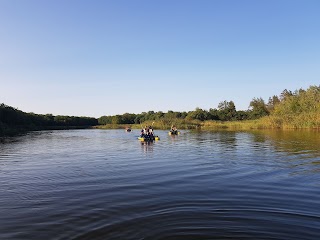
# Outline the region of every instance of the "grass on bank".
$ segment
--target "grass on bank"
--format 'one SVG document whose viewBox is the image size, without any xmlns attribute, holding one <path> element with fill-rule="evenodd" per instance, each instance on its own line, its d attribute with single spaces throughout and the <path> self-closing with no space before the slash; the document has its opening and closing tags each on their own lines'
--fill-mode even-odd
<svg viewBox="0 0 320 240">
<path fill-rule="evenodd" d="M 206 130 L 225 129 L 240 130 L 263 129 L 320 129 L 320 114 L 314 113 L 308 113 L 310 114 L 291 115 L 287 115 L 284 117 L 272 116 L 268 116 L 255 120 L 233 121 L 220 121 L 206 120 L 208 121 L 190 120 L 183 119 L 165 120 L 166 119 L 151 121 L 147 121 L 140 124 L 112 124 L 95 126 L 94 128 L 105 129 L 119 129 L 129 127 L 133 129 L 140 129 L 145 126 L 151 126 L 155 129 L 164 129 L 162 130 L 170 129 L 173 123 L 178 129 L 199 129 Z"/>
<path fill-rule="evenodd" d="M 170 129 L 172 125 L 176 126 L 180 129 L 200 129 L 201 125 L 201 121 L 195 120 L 190 121 L 183 119 L 177 119 L 173 120 L 161 119 L 162 120 L 148 121 L 143 122 L 140 124 L 110 124 L 94 126 L 93 128 L 102 129 L 126 129 L 124 128 L 129 127 L 132 129 L 141 129 L 145 127 L 146 126 L 151 126 L 155 129 L 159 129 L 163 130 Z"/>
</svg>

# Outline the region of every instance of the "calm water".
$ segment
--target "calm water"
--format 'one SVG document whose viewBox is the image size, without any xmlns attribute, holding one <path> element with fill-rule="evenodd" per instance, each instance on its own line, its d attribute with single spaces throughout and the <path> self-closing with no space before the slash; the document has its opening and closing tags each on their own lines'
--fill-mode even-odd
<svg viewBox="0 0 320 240">
<path fill-rule="evenodd" d="M 152 144 L 143 144 L 137 140 L 138 130 L 128 133 L 123 130 L 70 130 L 68 131 L 49 131 L 29 133 L 28 135 L 10 139 L 0 144 L 0 239 L 190 239 L 320 239 L 320 133 L 300 131 L 214 132 L 192 132 L 184 131 L 180 136 L 169 136 L 166 131 L 155 131 L 162 139 Z"/>
</svg>

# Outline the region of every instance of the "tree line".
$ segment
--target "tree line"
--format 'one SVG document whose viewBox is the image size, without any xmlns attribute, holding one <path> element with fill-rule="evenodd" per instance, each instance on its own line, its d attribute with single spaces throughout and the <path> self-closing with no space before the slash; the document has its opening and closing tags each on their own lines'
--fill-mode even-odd
<svg viewBox="0 0 320 240">
<path fill-rule="evenodd" d="M 314 85 L 305 90 L 303 89 L 292 91 L 285 89 L 279 96 L 275 95 L 269 98 L 267 102 L 261 98 L 253 98 L 249 104 L 248 110 L 243 110 L 237 111 L 234 101 L 221 101 L 216 108 L 210 108 L 208 111 L 197 107 L 194 111 L 182 112 L 168 110 L 165 114 L 162 110 L 157 112 L 153 111 L 143 112 L 138 114 L 130 113 L 125 113 L 121 115 L 105 116 L 98 118 L 70 116 L 54 116 L 51 114 L 44 115 L 24 112 L 10 106 L 4 104 L 0 104 L 0 136 L 13 129 L 26 129 L 30 130 L 39 129 L 48 129 L 56 127 L 62 127 L 66 128 L 73 127 L 85 127 L 98 125 L 115 124 L 140 124 L 146 121 L 159 121 L 174 122 L 174 120 L 191 120 L 204 121 L 208 120 L 223 121 L 239 121 L 261 119 L 261 123 L 273 127 L 281 127 L 285 125 L 296 127 L 320 127 L 320 86 Z"/>
<path fill-rule="evenodd" d="M 6 105 L 2 103 L 0 106 L 0 136 L 23 131 L 27 130 L 46 129 L 64 127 L 62 128 L 77 127 L 84 127 L 93 126 L 98 124 L 98 119 L 89 117 L 65 116 L 60 116 L 62 115 L 54 116 L 51 114 L 41 115 L 43 114 L 27 113 L 10 106 Z"/>
<path fill-rule="evenodd" d="M 32 113 L 27 113 L 2 103 L 0 106 L 0 122 L 4 124 L 11 125 L 24 125 L 47 126 L 91 126 L 99 124 L 96 118 L 86 117 L 68 116 L 64 116 L 60 115 L 54 116 L 51 114 L 46 114 L 44 115 Z"/>
<path fill-rule="evenodd" d="M 294 118 L 297 114 L 308 114 L 311 112 L 319 114 L 320 112 L 320 86 L 310 86 L 307 90 L 301 89 L 292 92 L 292 91 L 286 89 L 282 91 L 280 95 L 275 95 L 269 98 L 266 103 L 261 97 L 257 98 L 253 98 L 249 104 L 248 110 L 237 110 L 234 101 L 222 101 L 219 103 L 217 108 L 211 108 L 208 110 L 197 108 L 193 111 L 183 112 L 171 111 L 171 110 L 165 113 L 161 111 L 156 112 L 154 111 L 143 112 L 139 114 L 127 113 L 121 115 L 105 116 L 98 118 L 98 122 L 100 125 L 111 124 L 139 124 L 148 121 L 166 120 L 170 121 L 175 119 L 196 120 L 203 121 L 207 120 L 226 121 L 238 121 L 259 119 L 266 116 L 275 116 L 284 118 L 289 116 Z"/>
<path fill-rule="evenodd" d="M 146 121 L 159 120 L 165 119 L 168 120 L 178 119 L 195 120 L 205 121 L 206 120 L 229 121 L 237 121 L 257 119 L 270 114 L 270 110 L 274 107 L 274 103 L 278 100 L 269 101 L 267 105 L 262 98 L 254 98 L 249 105 L 250 109 L 245 111 L 241 110 L 237 111 L 234 101 L 223 101 L 219 103 L 218 108 L 210 108 L 208 111 L 197 107 L 194 111 L 182 112 L 172 111 L 170 110 L 165 113 L 161 111 L 155 112 L 153 111 L 143 112 L 139 114 L 127 113 L 121 115 L 105 116 L 98 118 L 98 122 L 100 125 L 111 124 L 139 124 Z"/>
<path fill-rule="evenodd" d="M 310 86 L 307 90 L 301 89 L 297 90 L 293 92 L 287 90 L 283 91 L 279 98 L 279 102 L 276 103 L 272 109 L 270 109 L 271 113 L 269 117 L 265 119 L 273 127 L 281 127 L 288 126 L 291 128 L 320 128 L 320 85 L 318 86 Z"/>
</svg>

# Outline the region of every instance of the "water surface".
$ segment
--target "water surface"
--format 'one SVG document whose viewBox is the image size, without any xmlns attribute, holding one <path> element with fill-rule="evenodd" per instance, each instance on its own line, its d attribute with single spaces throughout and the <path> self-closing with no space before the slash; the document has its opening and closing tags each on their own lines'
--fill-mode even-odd
<svg viewBox="0 0 320 240">
<path fill-rule="evenodd" d="M 166 131 L 156 131 L 162 140 L 152 143 L 142 143 L 137 140 L 138 130 L 129 133 L 122 130 L 70 130 L 33 132 L 26 135 L 10 139 L 0 144 L 0 239 L 255 239 L 320 239 L 320 133 L 310 131 L 202 132 L 183 132 L 177 136 L 169 136 Z"/>
</svg>

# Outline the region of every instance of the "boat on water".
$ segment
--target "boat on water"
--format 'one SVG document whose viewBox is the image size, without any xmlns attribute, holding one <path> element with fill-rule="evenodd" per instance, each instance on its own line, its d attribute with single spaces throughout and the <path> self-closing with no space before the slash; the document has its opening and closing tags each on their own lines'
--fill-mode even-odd
<svg viewBox="0 0 320 240">
<path fill-rule="evenodd" d="M 138 140 L 143 141 L 152 141 L 159 140 L 161 139 L 157 136 L 149 135 L 142 135 L 138 137 Z"/>
<path fill-rule="evenodd" d="M 152 126 L 146 126 L 146 127 L 141 129 L 141 135 L 137 138 L 141 141 L 147 141 L 145 142 L 150 141 L 148 142 L 152 141 L 159 140 L 161 139 L 157 136 L 155 135 L 154 134 Z"/>
<path fill-rule="evenodd" d="M 167 133 L 170 135 L 178 135 L 181 133 L 176 129 L 178 128 L 174 125 L 172 125 L 170 131 Z"/>
<path fill-rule="evenodd" d="M 174 131 L 169 131 L 168 134 L 171 135 L 179 135 L 180 133 L 181 132 L 176 130 Z"/>
</svg>

